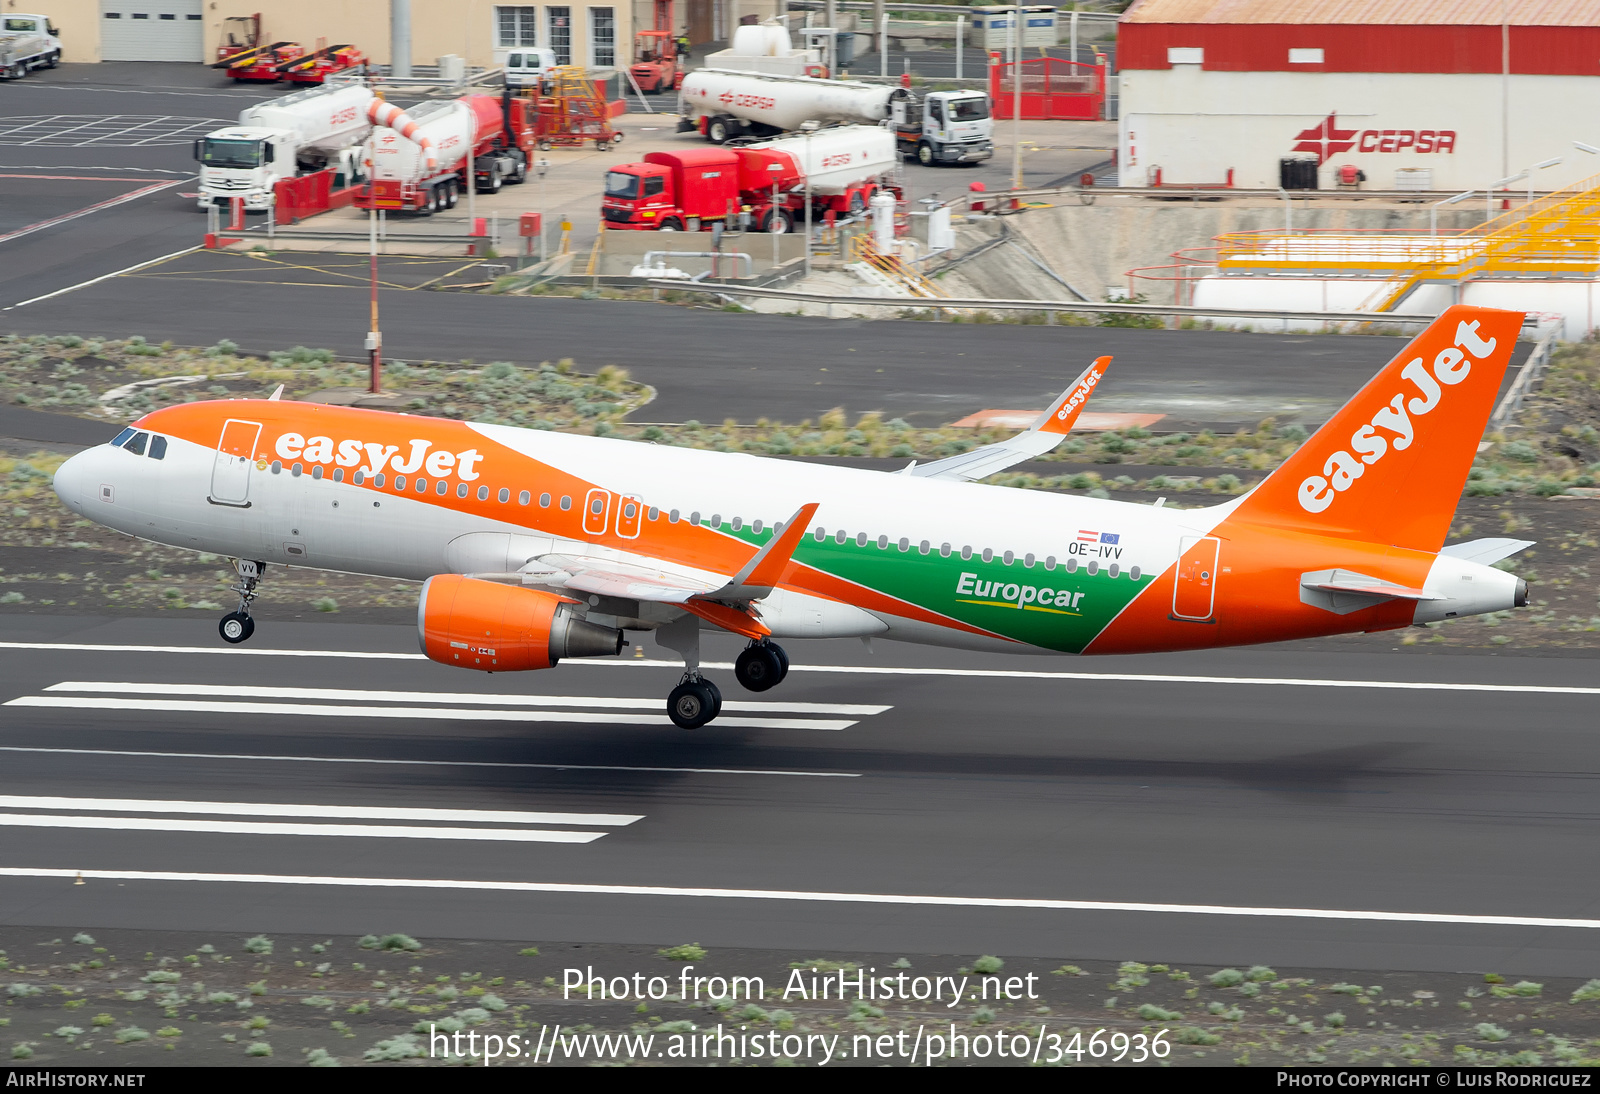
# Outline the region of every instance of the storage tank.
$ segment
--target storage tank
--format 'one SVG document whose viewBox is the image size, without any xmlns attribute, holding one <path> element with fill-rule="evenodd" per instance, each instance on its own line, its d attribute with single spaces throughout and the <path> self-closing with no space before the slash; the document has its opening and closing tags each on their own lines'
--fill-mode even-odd
<svg viewBox="0 0 1600 1094">
<path fill-rule="evenodd" d="M 240 126 L 264 128 L 298 134 L 300 150 L 331 151 L 363 140 L 370 128 L 366 110 L 375 97 L 368 88 L 356 86 L 323 86 L 267 101 L 240 111 Z"/>
<path fill-rule="evenodd" d="M 680 113 L 695 118 L 725 114 L 792 132 L 807 120 L 826 123 L 877 122 L 889 117 L 889 104 L 899 94 L 905 94 L 899 88 L 849 81 L 827 80 L 801 76 L 781 77 L 700 68 L 686 76 L 680 91 Z"/>
<path fill-rule="evenodd" d="M 793 50 L 789 33 L 784 27 L 770 24 L 759 25 L 743 25 L 736 27 L 728 52 L 737 56 L 752 57 L 771 57 L 784 56 Z"/>
<path fill-rule="evenodd" d="M 471 150 L 504 129 L 499 101 L 490 96 L 468 96 L 454 101 L 429 103 L 408 112 L 415 123 L 414 140 L 392 129 L 380 129 L 373 141 L 373 178 L 381 180 L 418 181 L 425 176 L 458 170 Z M 431 144 L 435 165 L 428 171 L 425 143 Z"/>
<path fill-rule="evenodd" d="M 895 167 L 897 154 L 894 134 L 877 126 L 855 125 L 821 130 L 809 135 L 795 135 L 738 148 L 734 151 L 753 168 L 757 162 L 767 166 L 783 155 L 794 164 L 792 172 L 772 172 L 766 185 L 770 186 L 774 176 L 789 175 L 800 185 L 808 177 L 813 195 L 841 194 L 867 181 L 890 173 Z"/>
</svg>

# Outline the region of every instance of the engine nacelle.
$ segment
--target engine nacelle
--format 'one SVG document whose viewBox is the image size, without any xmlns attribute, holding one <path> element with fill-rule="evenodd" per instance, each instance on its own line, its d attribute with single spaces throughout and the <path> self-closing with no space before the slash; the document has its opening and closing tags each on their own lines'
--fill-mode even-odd
<svg viewBox="0 0 1600 1094">
<path fill-rule="evenodd" d="M 621 630 L 590 623 L 575 612 L 574 601 L 546 592 L 450 574 L 432 577 L 423 585 L 418 608 L 419 641 L 426 656 L 440 663 L 491 672 L 552 668 L 562 657 L 612 656 L 620 653 L 624 641 Z"/>
</svg>

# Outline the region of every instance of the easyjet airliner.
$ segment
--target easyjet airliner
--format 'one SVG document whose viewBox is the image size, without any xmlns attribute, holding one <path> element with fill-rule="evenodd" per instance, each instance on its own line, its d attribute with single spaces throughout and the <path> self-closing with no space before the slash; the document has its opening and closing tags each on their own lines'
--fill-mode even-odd
<svg viewBox="0 0 1600 1094">
<path fill-rule="evenodd" d="M 749 639 L 734 671 L 741 685 L 759 692 L 782 682 L 790 661 L 774 638 L 876 637 L 986 651 L 1089 654 L 1184 650 L 1385 629 L 1524 606 L 1526 583 L 1490 565 L 1530 544 L 1495 538 L 1442 547 L 1524 317 L 1520 313 L 1458 306 L 1449 308 L 1278 469 L 1248 494 L 1207 508 L 1177 509 L 982 485 L 972 481 L 1054 448 L 1071 427 L 1110 360 L 1098 359 L 1029 430 L 1002 442 L 893 474 L 282 400 L 201 401 L 150 412 L 108 443 L 75 455 L 58 470 L 54 487 L 71 510 L 130 535 L 234 559 L 240 604 L 219 625 L 225 641 L 244 642 L 255 628 L 249 611 L 264 572 L 274 563 L 421 581 L 418 640 L 432 660 L 488 672 L 552 668 L 560 658 L 618 655 L 627 631 L 646 631 L 683 658 L 686 672 L 666 704 L 676 725 L 697 728 L 717 716 L 722 695 L 699 671 L 699 633 L 709 626 Z"/>
</svg>

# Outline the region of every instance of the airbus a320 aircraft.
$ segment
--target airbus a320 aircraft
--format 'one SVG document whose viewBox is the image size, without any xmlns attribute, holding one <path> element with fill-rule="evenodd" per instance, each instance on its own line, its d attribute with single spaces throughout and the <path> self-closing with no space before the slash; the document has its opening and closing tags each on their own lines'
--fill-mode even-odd
<svg viewBox="0 0 1600 1094">
<path fill-rule="evenodd" d="M 750 640 L 734 668 L 741 685 L 760 692 L 783 681 L 790 660 L 774 638 L 876 637 L 984 651 L 1091 654 L 1186 650 L 1385 629 L 1524 606 L 1526 583 L 1490 565 L 1530 544 L 1495 538 L 1441 548 L 1522 323 L 1522 313 L 1453 306 L 1410 344 L 1290 458 L 1248 494 L 1211 507 L 1184 510 L 981 485 L 972 481 L 1054 448 L 1069 430 L 1111 359 L 1099 358 L 1028 432 L 958 456 L 887 473 L 272 399 L 199 402 L 152 411 L 108 443 L 75 455 L 58 470 L 54 488 L 73 511 L 126 534 L 234 559 L 240 606 L 221 621 L 222 638 L 242 643 L 255 629 L 249 608 L 271 563 L 423 581 L 417 616 L 421 649 L 441 663 L 491 672 L 551 668 L 560 658 L 617 655 L 628 631 L 649 631 L 686 663 L 666 706 L 677 726 L 698 728 L 718 715 L 722 695 L 698 670 L 701 628 L 719 628 Z"/>
</svg>

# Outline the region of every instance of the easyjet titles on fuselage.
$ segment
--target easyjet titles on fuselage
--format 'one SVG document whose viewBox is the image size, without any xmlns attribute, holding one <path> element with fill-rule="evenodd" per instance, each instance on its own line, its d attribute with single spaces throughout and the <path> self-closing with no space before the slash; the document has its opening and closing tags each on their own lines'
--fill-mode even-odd
<svg viewBox="0 0 1600 1094">
<path fill-rule="evenodd" d="M 411 439 L 409 453 L 400 456 L 400 446 L 349 439 L 336 442 L 329 436 L 306 437 L 298 433 L 286 432 L 277 437 L 273 451 L 283 461 L 297 460 L 315 464 L 331 464 L 346 468 L 356 468 L 369 476 L 387 470 L 409 475 L 423 472 L 435 478 L 457 477 L 466 483 L 481 477 L 474 467 L 485 458 L 477 449 L 470 449 L 454 452 L 441 448 L 430 452 L 435 442 L 427 439 Z"/>
</svg>

